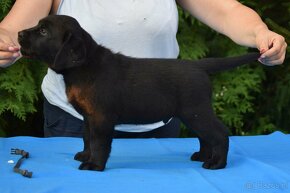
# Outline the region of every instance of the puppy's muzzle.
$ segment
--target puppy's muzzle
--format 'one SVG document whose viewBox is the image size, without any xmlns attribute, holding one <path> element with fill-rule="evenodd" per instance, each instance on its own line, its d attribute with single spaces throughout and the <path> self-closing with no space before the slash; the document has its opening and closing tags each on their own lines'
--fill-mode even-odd
<svg viewBox="0 0 290 193">
<path fill-rule="evenodd" d="M 20 51 L 22 55 L 22 56 L 26 57 L 30 57 L 29 56 L 31 53 L 27 50 L 29 50 L 28 36 L 26 31 L 24 30 L 19 32 L 18 33 L 18 41 L 20 45 L 21 46 Z"/>
</svg>

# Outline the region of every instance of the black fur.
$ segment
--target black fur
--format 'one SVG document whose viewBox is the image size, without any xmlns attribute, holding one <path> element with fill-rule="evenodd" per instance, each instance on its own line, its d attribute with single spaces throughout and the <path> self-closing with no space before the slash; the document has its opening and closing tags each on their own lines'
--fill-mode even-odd
<svg viewBox="0 0 290 193">
<path fill-rule="evenodd" d="M 200 141 L 200 151 L 193 154 L 191 160 L 204 162 L 203 167 L 209 169 L 218 169 L 226 166 L 229 141 L 228 140 L 228 130 L 215 115 L 212 106 L 212 92 L 208 73 L 230 69 L 240 65 L 254 61 L 259 58 L 259 53 L 252 53 L 233 58 L 205 59 L 195 61 L 171 59 L 140 59 L 128 57 L 121 54 L 114 54 L 108 49 L 96 43 L 86 31 L 82 29 L 76 20 L 67 16 L 48 16 L 40 21 L 36 27 L 19 32 L 19 39 L 22 54 L 46 62 L 54 71 L 63 75 L 66 86 L 66 91 L 69 101 L 79 113 L 83 115 L 86 126 L 84 138 L 84 151 L 77 153 L 75 159 L 83 162 L 79 169 L 103 171 L 110 153 L 114 127 L 117 124 L 140 124 L 151 123 L 176 117 L 180 118 L 188 128 L 193 129 Z"/>
</svg>

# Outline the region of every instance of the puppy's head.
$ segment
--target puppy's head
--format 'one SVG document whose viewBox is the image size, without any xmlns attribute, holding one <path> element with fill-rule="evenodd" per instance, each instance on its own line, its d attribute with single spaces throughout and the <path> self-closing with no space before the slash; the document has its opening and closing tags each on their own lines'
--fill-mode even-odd
<svg viewBox="0 0 290 193">
<path fill-rule="evenodd" d="M 24 30 L 18 33 L 18 40 L 21 47 L 21 51 L 22 55 L 31 58 L 39 60 L 47 63 L 50 68 L 59 73 L 67 69 L 83 65 L 86 61 L 86 49 L 85 38 L 87 38 L 87 33 L 81 28 L 79 24 L 74 18 L 68 16 L 52 15 L 46 17 L 39 21 L 38 25 L 32 28 Z"/>
</svg>

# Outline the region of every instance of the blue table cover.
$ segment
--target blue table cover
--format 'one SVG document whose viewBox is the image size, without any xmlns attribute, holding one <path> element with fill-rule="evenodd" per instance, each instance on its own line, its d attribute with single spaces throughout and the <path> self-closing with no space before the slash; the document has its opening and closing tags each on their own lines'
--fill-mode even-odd
<svg viewBox="0 0 290 193">
<path fill-rule="evenodd" d="M 105 172 L 83 171 L 77 169 L 80 163 L 72 159 L 77 151 L 82 150 L 83 144 L 82 139 L 76 138 L 45 138 L 23 137 L 0 138 L 0 193 L 126 193 L 207 193 L 248 193 L 271 193 L 290 192 L 290 136 L 279 132 L 263 136 L 230 137 L 230 147 L 227 168 L 219 170 L 206 170 L 201 167 L 202 163 L 189 161 L 191 154 L 199 149 L 199 144 L 197 138 L 157 139 L 115 139 L 113 143 L 112 152 Z M 29 152 L 31 156 L 22 163 L 21 168 L 34 172 L 32 178 L 26 178 L 13 172 L 14 164 L 8 163 L 9 160 L 17 161 L 20 156 L 10 154 L 10 148 L 19 148 Z"/>
</svg>

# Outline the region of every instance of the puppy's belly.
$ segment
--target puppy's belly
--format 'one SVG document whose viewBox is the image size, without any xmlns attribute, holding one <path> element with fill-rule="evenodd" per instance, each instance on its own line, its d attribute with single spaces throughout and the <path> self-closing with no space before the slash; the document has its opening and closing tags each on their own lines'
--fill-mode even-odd
<svg viewBox="0 0 290 193">
<path fill-rule="evenodd" d="M 119 124 L 146 124 L 155 123 L 161 121 L 167 122 L 167 121 L 175 115 L 171 114 L 173 115 L 160 116 L 159 114 L 159 116 L 153 113 L 150 114 L 152 115 L 145 114 L 141 113 L 143 114 L 138 114 L 141 116 L 136 115 L 136 114 L 131 116 L 125 115 L 119 117 L 118 125 Z"/>
<path fill-rule="evenodd" d="M 137 105 L 132 106 L 130 105 L 125 106 L 122 111 L 119 115 L 119 123 L 122 124 L 146 124 L 153 123 L 161 121 L 167 122 L 169 119 L 175 116 L 175 105 L 171 104 L 157 103 L 159 102 L 149 104 L 143 101 L 144 102 L 139 101 L 141 102 Z"/>
</svg>

